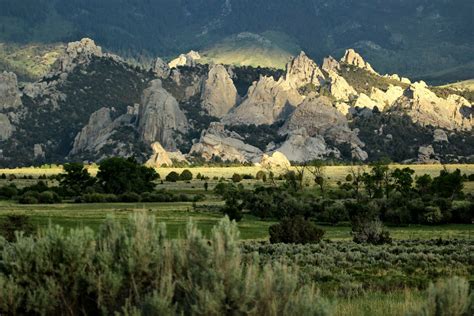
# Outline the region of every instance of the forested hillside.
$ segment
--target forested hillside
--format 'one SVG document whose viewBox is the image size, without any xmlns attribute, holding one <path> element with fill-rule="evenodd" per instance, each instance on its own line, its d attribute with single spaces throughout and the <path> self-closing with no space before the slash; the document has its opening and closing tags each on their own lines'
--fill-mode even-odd
<svg viewBox="0 0 474 316">
<path fill-rule="evenodd" d="M 104 47 L 125 56 L 172 56 L 191 49 L 207 51 L 212 57 L 226 51 L 225 46 L 232 47 L 236 35 L 244 32 L 258 35 L 276 32 L 280 36 L 269 38 L 277 59 L 286 50 L 291 54 L 295 43 L 318 61 L 328 54 L 339 55 L 348 47 L 356 48 L 382 73 L 396 73 L 419 78 L 429 74 L 432 84 L 472 78 L 472 66 L 467 70 L 462 66 L 471 62 L 474 54 L 473 31 L 470 25 L 474 4 L 468 0 L 445 1 L 441 0 L 428 1 L 420 0 L 409 1 L 351 0 L 303 0 L 298 2 L 259 0 L 180 0 L 104 0 L 100 1 L 88 0 L 1 0 L 0 5 L 0 41 L 11 43 L 46 43 L 67 42 L 87 36 L 93 38 Z M 249 49 L 245 54 L 254 54 L 256 49 Z M 259 54 L 272 55 L 266 49 Z M 275 64 L 281 66 L 281 61 L 277 60 Z M 293 43 L 287 48 L 285 43 Z"/>
</svg>

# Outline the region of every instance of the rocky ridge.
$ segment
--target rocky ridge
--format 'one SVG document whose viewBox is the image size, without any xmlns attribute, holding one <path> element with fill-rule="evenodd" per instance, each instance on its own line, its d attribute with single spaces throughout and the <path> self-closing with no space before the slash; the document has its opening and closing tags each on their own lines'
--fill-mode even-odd
<svg viewBox="0 0 474 316">
<path fill-rule="evenodd" d="M 412 124 L 426 130 L 423 143 L 415 142 L 412 158 L 427 162 L 436 150 L 436 160 L 443 160 L 443 145 L 472 156 L 472 148 L 462 148 L 460 141 L 472 142 L 473 110 L 471 101 L 455 93 L 439 94 L 423 82 L 412 83 L 407 79 L 392 75 L 380 76 L 356 51 L 348 50 L 340 61 L 330 57 L 324 60 L 321 68 L 303 52 L 290 61 L 281 76 L 262 75 L 255 81 L 245 81 L 247 73 L 219 65 L 196 65 L 200 57 L 195 51 L 182 56 L 168 65 L 158 58 L 151 64 L 150 79 L 142 77 L 139 90 L 136 85 L 129 88 L 141 97 L 136 101 L 128 103 L 127 110 L 119 110 L 113 102 L 97 107 L 95 99 L 84 99 L 84 107 L 95 109 L 87 114 L 88 119 L 77 123 L 79 127 L 71 144 L 62 144 L 67 149 L 66 160 L 85 159 L 99 160 L 110 155 L 130 156 L 139 151 L 146 154 L 148 163 L 154 166 L 170 165 L 174 161 L 192 160 L 196 155 L 211 161 L 233 161 L 258 163 L 272 165 L 286 165 L 286 161 L 302 162 L 317 159 L 371 160 L 370 151 L 374 137 L 380 137 L 379 143 L 389 144 L 396 139 L 396 134 L 384 132 L 389 118 L 408 118 Z M 97 60 L 113 60 L 116 66 L 126 68 L 126 63 L 119 58 L 106 54 L 88 38 L 69 44 L 60 60 L 59 69 L 37 82 L 19 89 L 14 74 L 0 74 L 0 142 L 17 142 L 18 127 L 29 128 L 25 121 L 31 109 L 60 112 L 60 105 L 90 89 L 87 85 L 80 90 L 68 91 L 70 74 L 89 76 L 98 70 L 89 71 L 88 66 Z M 31 140 L 27 145 L 34 158 L 43 161 L 51 155 L 49 141 L 35 142 Z M 354 78 L 348 77 L 346 64 L 363 72 L 373 85 L 362 90 L 348 83 L 354 83 Z M 242 99 L 237 92 L 237 87 L 247 83 L 247 92 Z M 248 129 L 250 133 L 232 132 L 232 127 Z M 187 146 L 186 157 L 177 150 Z M 378 126 L 369 125 L 378 120 L 382 121 Z M 21 148 L 22 144 L 18 143 L 11 148 Z"/>
</svg>

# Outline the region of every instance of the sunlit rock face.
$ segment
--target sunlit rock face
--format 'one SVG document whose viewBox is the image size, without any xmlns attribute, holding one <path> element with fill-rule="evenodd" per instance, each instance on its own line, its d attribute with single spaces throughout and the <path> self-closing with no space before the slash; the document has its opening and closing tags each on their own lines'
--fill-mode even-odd
<svg viewBox="0 0 474 316">
<path fill-rule="evenodd" d="M 191 51 L 186 54 L 182 54 L 176 58 L 174 59 L 168 64 L 170 69 L 176 68 L 180 66 L 188 66 L 190 67 L 195 66 L 197 61 L 201 59 L 201 57 L 199 53 L 195 51 Z"/>
<path fill-rule="evenodd" d="M 263 154 L 261 150 L 253 146 L 244 143 L 243 139 L 238 133 L 227 131 L 222 123 L 213 122 L 208 129 L 202 132 L 201 137 L 198 143 L 194 144 L 191 150 L 190 154 L 198 154 L 207 160 L 212 160 L 216 157 L 218 157 L 224 161 L 230 161 L 249 162 L 254 161 Z"/>
<path fill-rule="evenodd" d="M 174 164 L 173 163 L 167 152 L 161 145 L 159 142 L 154 142 L 151 146 L 153 153 L 149 160 L 146 163 L 147 166 L 156 168 L 164 166 L 171 166 Z"/>
<path fill-rule="evenodd" d="M 220 65 L 213 65 L 208 73 L 208 77 L 204 84 L 201 98 L 203 107 L 205 108 L 209 115 L 220 118 L 224 116 L 236 105 L 238 98 L 237 90 L 229 74 L 224 66 Z"/>
<path fill-rule="evenodd" d="M 284 79 L 285 83 L 289 85 L 292 88 L 297 89 L 306 85 L 311 84 L 317 86 L 324 80 L 324 75 L 320 69 L 314 61 L 307 57 L 305 53 L 301 52 L 300 54 L 289 62 L 286 67 L 286 73 Z"/>
<path fill-rule="evenodd" d="M 342 62 L 352 65 L 359 68 L 364 69 L 370 72 L 370 73 L 377 74 L 370 64 L 363 59 L 361 55 L 360 55 L 352 49 L 347 49 L 341 61 Z"/>
<path fill-rule="evenodd" d="M 175 98 L 163 88 L 160 80 L 156 79 L 151 82 L 149 86 L 144 92 L 142 97 L 138 119 L 138 127 L 141 138 L 146 144 L 151 144 L 157 141 L 166 149 L 170 151 L 176 150 L 176 135 L 178 131 L 184 133 L 188 127 L 188 122 L 186 117 Z"/>
<path fill-rule="evenodd" d="M 267 168 L 287 168 L 291 167 L 291 164 L 287 157 L 282 153 L 278 151 L 274 151 L 271 155 L 267 154 L 263 154 L 262 158 L 258 164 L 262 167 Z"/>
<path fill-rule="evenodd" d="M 333 97 L 338 101 L 347 102 L 349 101 L 358 95 L 356 91 L 353 87 L 349 85 L 345 79 L 337 73 L 333 71 L 329 70 L 328 73 L 328 80 L 330 87 L 330 92 Z"/>
<path fill-rule="evenodd" d="M 321 69 L 327 72 L 333 71 L 334 72 L 338 72 L 340 69 L 340 65 L 338 61 L 334 58 L 331 56 L 327 56 L 329 57 L 324 58 L 323 63 Z"/>
<path fill-rule="evenodd" d="M 449 130 L 464 130 L 471 131 L 474 124 L 472 106 L 467 100 L 460 96 L 454 95 L 450 95 L 445 99 L 437 96 L 434 92 L 430 91 L 425 82 L 418 82 L 411 85 L 395 103 L 392 108 L 394 112 L 398 111 L 406 114 L 415 122 L 423 126 L 429 125 Z"/>
</svg>

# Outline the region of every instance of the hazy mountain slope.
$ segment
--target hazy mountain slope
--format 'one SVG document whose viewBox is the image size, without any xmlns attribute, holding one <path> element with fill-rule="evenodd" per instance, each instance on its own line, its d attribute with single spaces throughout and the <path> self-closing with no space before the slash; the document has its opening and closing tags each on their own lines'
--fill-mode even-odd
<svg viewBox="0 0 474 316">
<path fill-rule="evenodd" d="M 245 32 L 260 34 L 270 31 L 285 33 L 295 43 L 315 59 L 320 60 L 328 54 L 339 55 L 348 47 L 357 48 L 381 73 L 398 73 L 405 76 L 418 77 L 451 69 L 456 71 L 432 80 L 468 79 L 472 77 L 472 68 L 466 72 L 462 65 L 470 63 L 474 54 L 473 30 L 471 25 L 474 2 L 467 0 L 382 0 L 303 0 L 296 2 L 280 0 L 107 0 L 96 1 L 92 0 L 1 0 L 0 5 L 0 41 L 25 43 L 34 42 L 64 42 L 87 36 L 93 38 L 103 46 L 124 56 L 144 54 L 171 56 L 192 49 L 202 50 L 217 45 L 225 61 L 228 50 L 221 48 L 223 39 Z"/>
</svg>

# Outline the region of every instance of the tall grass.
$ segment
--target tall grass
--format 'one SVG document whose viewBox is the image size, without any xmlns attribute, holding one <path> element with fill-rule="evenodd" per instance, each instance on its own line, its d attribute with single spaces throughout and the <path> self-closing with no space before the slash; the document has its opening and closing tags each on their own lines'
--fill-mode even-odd
<svg viewBox="0 0 474 316">
<path fill-rule="evenodd" d="M 0 238 L 0 314 L 39 314 L 43 315 L 58 314 L 72 315 L 83 314 L 138 314 L 169 315 L 174 314 L 197 315 L 329 315 L 328 305 L 320 296 L 314 284 L 301 284 L 295 271 L 282 264 L 260 265 L 257 256 L 246 264 L 242 261 L 236 224 L 224 219 L 213 229 L 210 239 L 204 237 L 191 222 L 187 227 L 184 240 L 167 239 L 165 226 L 157 224 L 153 217 L 141 214 L 131 217 L 124 225 L 113 219 L 108 219 L 97 234 L 87 228 L 73 230 L 67 233 L 61 227 L 51 227 L 33 238 L 17 234 L 17 241 L 10 243 Z"/>
</svg>

